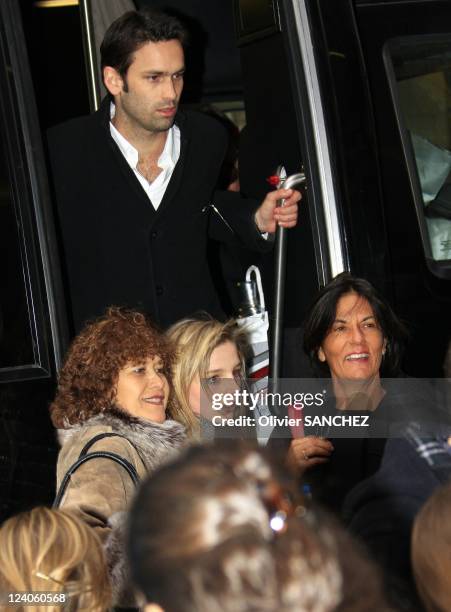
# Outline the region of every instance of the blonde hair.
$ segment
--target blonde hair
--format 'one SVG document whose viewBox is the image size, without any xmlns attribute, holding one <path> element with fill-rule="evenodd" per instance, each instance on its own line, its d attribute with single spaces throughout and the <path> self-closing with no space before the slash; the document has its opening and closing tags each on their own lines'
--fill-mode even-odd
<svg viewBox="0 0 451 612">
<path fill-rule="evenodd" d="M 176 352 L 172 373 L 172 382 L 175 396 L 169 406 L 168 411 L 170 417 L 182 423 L 186 427 L 189 437 L 200 438 L 200 429 L 198 417 L 193 413 L 189 403 L 189 389 L 197 374 L 201 382 L 206 379 L 212 353 L 217 347 L 226 342 L 232 342 L 236 347 L 242 366 L 242 372 L 244 377 L 245 357 L 247 346 L 246 334 L 238 326 L 235 320 L 231 319 L 224 323 L 211 318 L 198 319 L 186 318 L 176 323 L 168 329 L 167 336 L 174 346 Z"/>
<path fill-rule="evenodd" d="M 111 593 L 106 565 L 100 540 L 93 530 L 76 516 L 68 511 L 37 507 L 30 511 L 22 513 L 7 520 L 0 529 L 0 547 L 2 558 L 0 566 L 0 592 L 34 591 L 49 592 L 66 596 L 64 604 L 55 601 L 54 604 L 34 606 L 27 604 L 17 609 L 29 612 L 60 612 L 64 610 L 84 610 L 92 612 L 103 612 L 111 606 Z"/>
<path fill-rule="evenodd" d="M 450 583 L 451 567 L 451 524 L 449 518 L 451 510 L 451 485 L 445 485 L 436 490 L 419 512 L 415 520 L 412 535 L 412 563 L 414 575 L 418 591 L 427 610 L 433 612 L 443 612 L 451 610 L 451 587 Z"/>
</svg>

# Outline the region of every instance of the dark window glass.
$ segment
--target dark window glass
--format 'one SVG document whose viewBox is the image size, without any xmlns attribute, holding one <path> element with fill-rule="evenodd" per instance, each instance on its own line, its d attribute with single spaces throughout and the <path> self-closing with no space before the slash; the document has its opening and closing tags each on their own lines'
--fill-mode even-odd
<svg viewBox="0 0 451 612">
<path fill-rule="evenodd" d="M 451 40 L 451 36 L 408 37 L 394 40 L 387 45 L 387 58 L 393 93 L 407 160 L 411 167 L 412 181 L 426 257 L 438 262 L 451 260 Z"/>
<path fill-rule="evenodd" d="M 34 362 L 33 346 L 29 320 L 21 248 L 20 227 L 17 210 L 15 209 L 11 186 L 10 176 L 6 162 L 3 146 L 5 141 L 4 134 L 0 133 L 0 246 L 0 368 L 26 365 Z"/>
</svg>

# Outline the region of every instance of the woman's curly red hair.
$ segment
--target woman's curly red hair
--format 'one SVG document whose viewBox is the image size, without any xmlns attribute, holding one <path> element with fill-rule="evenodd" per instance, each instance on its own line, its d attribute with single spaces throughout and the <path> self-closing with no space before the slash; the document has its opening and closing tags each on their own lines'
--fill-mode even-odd
<svg viewBox="0 0 451 612">
<path fill-rule="evenodd" d="M 162 359 L 166 372 L 170 372 L 173 359 L 173 352 L 167 340 L 152 324 L 145 315 L 137 311 L 112 306 L 108 309 L 105 315 L 88 324 L 74 340 L 68 351 L 64 364 L 60 372 L 56 397 L 50 407 L 51 420 L 56 428 L 66 428 L 70 425 L 79 424 L 111 407 L 114 403 L 117 381 L 120 369 L 129 363 L 141 363 L 148 358 L 158 355 Z"/>
</svg>

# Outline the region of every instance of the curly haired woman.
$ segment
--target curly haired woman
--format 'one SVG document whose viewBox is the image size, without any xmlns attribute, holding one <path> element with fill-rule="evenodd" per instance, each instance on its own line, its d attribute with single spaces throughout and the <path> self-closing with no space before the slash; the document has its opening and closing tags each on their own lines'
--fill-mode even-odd
<svg viewBox="0 0 451 612">
<path fill-rule="evenodd" d="M 61 371 L 56 397 L 50 408 L 53 424 L 58 428 L 62 447 L 58 458 L 57 483 L 59 487 L 67 471 L 77 460 L 86 444 L 100 434 L 108 434 L 89 447 L 89 452 L 105 451 L 114 453 L 132 464 L 140 480 L 172 455 L 185 441 L 184 427 L 172 420 L 165 420 L 170 391 L 168 376 L 173 356 L 167 341 L 149 322 L 143 314 L 135 311 L 111 307 L 104 316 L 86 326 L 72 343 Z M 98 457 L 83 464 L 73 474 L 60 505 L 73 511 L 94 528 L 103 541 L 114 587 L 123 582 L 122 553 L 119 534 L 122 523 L 122 512 L 127 509 L 135 493 L 135 485 L 124 467 L 109 458 Z"/>
</svg>

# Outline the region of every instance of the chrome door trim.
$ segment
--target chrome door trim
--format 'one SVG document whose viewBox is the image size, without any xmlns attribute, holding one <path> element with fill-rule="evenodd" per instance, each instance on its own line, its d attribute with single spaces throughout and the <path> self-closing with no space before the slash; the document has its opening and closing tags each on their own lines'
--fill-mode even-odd
<svg viewBox="0 0 451 612">
<path fill-rule="evenodd" d="M 35 239 L 30 238 L 25 246 L 24 260 L 26 265 L 27 283 L 31 290 L 29 301 L 30 320 L 42 341 L 37 343 L 36 349 L 38 365 L 22 366 L 3 370 L 13 377 L 3 377 L 2 382 L 46 377 L 51 375 L 41 364 L 44 359 L 50 362 L 51 357 L 41 319 L 46 316 L 42 312 L 44 301 L 48 309 L 49 330 L 53 347 L 53 357 L 56 370 L 60 369 L 69 341 L 67 319 L 57 243 L 43 148 L 30 72 L 26 52 L 26 47 L 19 7 L 15 0 L 3 0 L 0 9 L 0 16 L 4 23 L 5 37 L 10 63 L 6 68 L 11 74 L 11 95 L 17 99 L 16 116 L 11 118 L 23 147 L 23 156 L 24 164 L 20 170 L 24 172 L 29 185 L 30 191 L 26 203 L 29 207 L 28 211 L 34 219 Z M 38 252 L 42 265 L 43 287 L 37 279 L 31 280 L 31 276 L 37 274 L 30 269 L 37 269 L 36 256 Z"/>
<path fill-rule="evenodd" d="M 100 103 L 100 90 L 98 80 L 98 74 L 96 66 L 97 56 L 95 45 L 95 41 L 94 30 L 92 22 L 92 12 L 90 0 L 79 0 L 81 25 L 83 34 L 83 46 L 85 54 L 86 70 L 91 112 L 98 110 Z"/>
<path fill-rule="evenodd" d="M 339 224 L 339 219 L 330 155 L 330 151 L 326 128 L 320 89 L 306 4 L 306 0 L 292 0 L 292 6 L 299 45 L 302 59 L 314 138 L 322 198 L 322 204 L 327 237 L 328 251 L 331 275 L 333 277 L 347 269 L 345 251 Z"/>
</svg>

